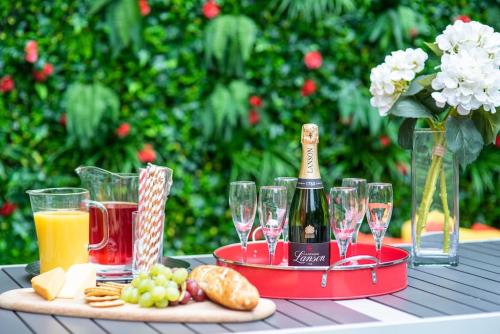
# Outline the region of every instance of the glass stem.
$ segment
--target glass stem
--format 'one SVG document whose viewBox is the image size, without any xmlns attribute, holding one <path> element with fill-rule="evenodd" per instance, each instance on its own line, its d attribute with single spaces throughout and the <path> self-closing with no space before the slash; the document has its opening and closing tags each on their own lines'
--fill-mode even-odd
<svg viewBox="0 0 500 334">
<path fill-rule="evenodd" d="M 269 241 L 269 263 L 271 266 L 274 262 L 275 251 L 276 245 L 276 241 Z"/>
<path fill-rule="evenodd" d="M 382 240 L 383 240 L 381 237 L 380 239 L 375 241 L 376 252 L 376 256 L 379 263 L 381 263 L 381 258 Z"/>
<path fill-rule="evenodd" d="M 247 251 L 248 237 L 249 233 L 242 233 L 244 234 L 240 235 L 241 245 L 242 258 L 242 262 L 245 263 L 247 262 Z"/>
</svg>

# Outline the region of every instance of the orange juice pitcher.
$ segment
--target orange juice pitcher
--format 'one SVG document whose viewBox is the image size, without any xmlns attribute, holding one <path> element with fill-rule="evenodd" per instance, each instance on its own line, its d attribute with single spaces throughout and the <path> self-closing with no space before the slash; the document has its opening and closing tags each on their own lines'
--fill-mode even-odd
<svg viewBox="0 0 500 334">
<path fill-rule="evenodd" d="M 41 273 L 45 272 L 57 267 L 62 267 L 65 271 L 73 264 L 89 262 L 89 251 L 100 249 L 106 246 L 109 234 L 108 219 L 108 212 L 102 204 L 89 200 L 89 191 L 82 188 L 52 188 L 50 189 L 32 190 L 26 191 L 29 195 L 33 212 L 36 231 L 38 241 Z M 89 234 L 90 220 L 89 207 L 94 207 L 100 211 L 103 217 L 103 238 L 97 244 L 89 244 Z"/>
</svg>

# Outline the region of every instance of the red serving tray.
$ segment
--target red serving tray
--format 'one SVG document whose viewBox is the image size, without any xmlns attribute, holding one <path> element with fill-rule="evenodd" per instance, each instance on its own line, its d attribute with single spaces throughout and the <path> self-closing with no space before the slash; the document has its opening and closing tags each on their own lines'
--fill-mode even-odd
<svg viewBox="0 0 500 334">
<path fill-rule="evenodd" d="M 404 289 L 407 285 L 407 260 L 409 256 L 407 251 L 394 247 L 384 245 L 382 249 L 382 257 L 379 264 L 375 263 L 376 251 L 373 245 L 357 244 L 357 254 L 366 256 L 357 259 L 357 263 L 333 267 L 309 267 L 289 266 L 283 262 L 284 244 L 281 240 L 277 245 L 274 263 L 280 263 L 276 265 L 269 265 L 267 242 L 263 241 L 248 242 L 247 261 L 243 264 L 240 244 L 231 244 L 215 250 L 214 256 L 218 265 L 232 268 L 244 275 L 259 291 L 261 297 L 284 299 L 352 299 L 387 294 Z M 330 260 L 331 264 L 335 264 L 340 258 L 336 242 L 332 241 Z"/>
</svg>

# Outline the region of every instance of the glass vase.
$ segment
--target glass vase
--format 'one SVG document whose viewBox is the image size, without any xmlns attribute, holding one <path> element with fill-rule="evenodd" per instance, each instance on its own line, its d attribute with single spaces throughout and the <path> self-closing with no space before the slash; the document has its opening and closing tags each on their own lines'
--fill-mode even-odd
<svg viewBox="0 0 500 334">
<path fill-rule="evenodd" d="M 458 253 L 459 213 L 458 190 L 459 176 L 458 162 L 453 153 L 446 148 L 445 131 L 429 129 L 416 129 L 413 136 L 412 165 L 411 169 L 412 183 L 412 262 L 413 266 L 426 265 L 458 265 Z"/>
</svg>

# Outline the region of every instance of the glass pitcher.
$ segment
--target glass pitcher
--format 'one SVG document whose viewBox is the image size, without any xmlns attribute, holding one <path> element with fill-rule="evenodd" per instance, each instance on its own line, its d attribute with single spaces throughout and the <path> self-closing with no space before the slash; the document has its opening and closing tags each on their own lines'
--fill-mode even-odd
<svg viewBox="0 0 500 334">
<path fill-rule="evenodd" d="M 40 272 L 43 273 L 60 266 L 67 271 L 72 264 L 89 262 L 89 253 L 105 248 L 108 241 L 108 221 L 106 208 L 100 203 L 89 200 L 89 191 L 81 188 L 51 188 L 26 191 L 30 197 L 39 248 Z M 98 239 L 89 242 L 89 227 L 90 223 L 89 210 L 99 211 L 102 218 L 102 225 L 98 227 L 103 232 Z"/>
<path fill-rule="evenodd" d="M 90 262 L 96 264 L 98 275 L 105 278 L 126 278 L 131 275 L 132 265 L 132 212 L 137 211 L 139 179 L 138 174 L 128 173 L 113 173 L 97 167 L 83 166 L 77 168 L 75 172 L 79 175 L 83 187 L 89 190 L 91 199 L 100 203 L 107 209 L 109 225 L 109 239 L 107 244 L 103 249 L 90 251 Z M 90 208 L 90 215 L 91 226 L 90 235 L 90 241 L 95 242 L 102 239 L 103 232 L 102 227 L 103 216 L 100 211 Z"/>
</svg>

